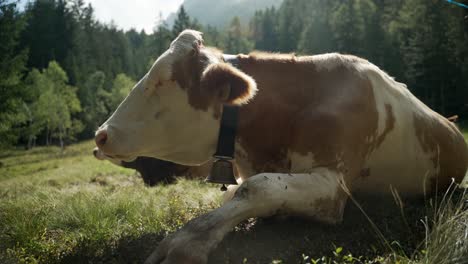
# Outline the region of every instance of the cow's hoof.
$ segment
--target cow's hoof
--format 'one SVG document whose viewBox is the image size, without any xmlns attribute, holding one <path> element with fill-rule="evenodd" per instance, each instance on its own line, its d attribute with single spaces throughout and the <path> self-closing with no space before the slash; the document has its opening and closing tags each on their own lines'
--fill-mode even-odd
<svg viewBox="0 0 468 264">
<path fill-rule="evenodd" d="M 208 253 L 207 247 L 203 245 L 199 239 L 184 232 L 178 232 L 178 233 L 171 235 L 166 238 L 160 243 L 158 247 L 148 258 L 145 262 L 145 264 L 176 264 L 180 263 L 195 264 L 203 264 L 207 263 L 208 257 Z"/>
</svg>

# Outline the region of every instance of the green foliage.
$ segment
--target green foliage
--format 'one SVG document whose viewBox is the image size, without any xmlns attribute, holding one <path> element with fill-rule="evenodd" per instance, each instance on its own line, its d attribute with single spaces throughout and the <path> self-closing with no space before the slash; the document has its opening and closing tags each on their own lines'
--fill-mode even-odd
<svg viewBox="0 0 468 264">
<path fill-rule="evenodd" d="M 76 94 L 77 89 L 75 87 L 68 85 L 68 78 L 65 72 L 57 62 L 53 61 L 49 63 L 48 67 L 41 72 L 35 69 L 30 72 L 26 80 L 29 88 L 36 96 L 28 106 L 29 112 L 29 126 L 25 128 L 29 143 L 41 132 L 45 130 L 47 143 L 53 138 L 58 138 L 63 148 L 64 140 L 72 140 L 77 133 L 80 132 L 81 124 L 78 120 L 74 119 L 73 115 L 81 111 L 80 102 Z"/>
<path fill-rule="evenodd" d="M 185 10 L 184 6 L 182 5 L 179 9 L 178 14 L 177 12 L 177 17 L 172 28 L 172 39 L 178 36 L 180 32 L 181 32 L 186 29 L 190 29 L 199 30 L 201 27 L 197 20 L 195 19 L 192 20 L 188 15 Z"/>
<path fill-rule="evenodd" d="M 94 132 L 105 119 L 109 112 L 108 105 L 111 99 L 111 94 L 104 89 L 105 75 L 102 71 L 97 71 L 89 76 L 85 83 L 81 86 L 79 92 L 79 96 L 83 106 L 82 120 L 84 120 L 85 128 L 84 132 L 91 136 Z"/>
<path fill-rule="evenodd" d="M 272 11 L 266 10 L 255 14 L 250 25 L 252 34 L 251 40 L 256 48 L 273 51 L 290 52 L 298 51 L 303 54 L 313 54 L 329 52 L 351 53 L 365 58 L 387 71 L 398 79 L 408 84 L 409 89 L 419 98 L 432 108 L 446 116 L 457 114 L 463 119 L 468 118 L 468 106 L 465 99 L 468 98 L 467 75 L 468 34 L 466 30 L 466 10 L 443 1 L 427 1 L 421 0 L 399 1 L 357 0 L 345 1 L 305 0 L 285 0 L 275 14 L 271 15 Z"/>
<path fill-rule="evenodd" d="M 234 17 L 232 20 L 230 25 L 227 31 L 226 44 L 225 43 L 226 52 L 234 54 L 241 53 L 247 53 L 252 47 L 251 43 L 248 41 L 246 35 L 242 29 L 240 21 L 238 17 Z"/>
<path fill-rule="evenodd" d="M 278 35 L 278 28 L 276 16 L 277 16 L 277 12 L 275 8 L 271 7 L 263 11 L 257 11 L 251 20 L 250 24 L 251 38 L 255 44 L 255 48 L 259 50 L 268 50 L 272 51 L 277 49 L 278 41 L 277 37 Z"/>
<path fill-rule="evenodd" d="M 6 0 L 0 0 L 0 93 L 0 148 L 4 147 L 16 142 L 18 135 L 18 126 L 25 123 L 27 119 L 23 98 L 28 96 L 27 92 L 21 82 L 22 75 L 25 69 L 24 65 L 27 58 L 26 50 L 20 50 L 18 53 L 18 43 L 19 35 L 23 27 L 23 21 L 16 9 L 16 4 Z"/>
<path fill-rule="evenodd" d="M 256 11 L 271 7 L 278 7 L 283 0 L 241 0 L 229 1 L 207 0 L 184 0 L 183 3 L 186 13 L 191 17 L 197 18 L 201 25 L 209 25 L 218 29 L 222 29 L 228 26 L 232 18 L 236 16 L 245 24 L 249 22 L 249 21 Z M 165 20 L 169 26 L 173 26 L 176 18 L 178 14 L 172 14 Z"/>
<path fill-rule="evenodd" d="M 179 10 L 177 14 L 177 19 L 175 20 L 174 25 L 172 31 L 173 37 L 175 37 L 181 32 L 185 29 L 190 28 L 191 22 L 190 23 L 190 18 L 187 14 L 185 10 L 183 5 L 182 5 Z"/>
<path fill-rule="evenodd" d="M 136 82 L 126 75 L 122 73 L 123 74 L 118 74 L 113 81 L 112 92 L 110 96 L 110 104 L 109 106 L 111 110 L 117 108 L 117 107 L 125 98 L 130 92 L 133 87 L 135 83 Z"/>
</svg>

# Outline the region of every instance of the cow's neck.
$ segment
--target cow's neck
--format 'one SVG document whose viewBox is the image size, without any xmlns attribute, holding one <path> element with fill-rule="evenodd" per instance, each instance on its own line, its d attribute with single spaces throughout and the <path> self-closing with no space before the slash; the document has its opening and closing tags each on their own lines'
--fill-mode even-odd
<svg viewBox="0 0 468 264">
<path fill-rule="evenodd" d="M 248 176 L 261 172 L 289 172 L 290 164 L 288 157 L 288 146 L 290 145 L 292 120 L 290 113 L 296 111 L 290 107 L 297 107 L 292 104 L 280 93 L 281 87 L 277 87 L 275 78 L 281 78 L 274 73 L 284 67 L 289 67 L 283 62 L 278 62 L 273 58 L 270 60 L 260 60 L 244 55 L 238 56 L 239 63 L 238 68 L 253 77 L 257 83 L 258 92 L 254 99 L 247 104 L 240 107 L 236 143 L 236 162 L 243 175 Z"/>
</svg>

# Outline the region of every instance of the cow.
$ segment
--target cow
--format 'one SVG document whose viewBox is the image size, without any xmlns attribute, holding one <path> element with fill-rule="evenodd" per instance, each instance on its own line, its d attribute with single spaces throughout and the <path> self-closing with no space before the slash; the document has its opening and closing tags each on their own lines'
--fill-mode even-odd
<svg viewBox="0 0 468 264">
<path fill-rule="evenodd" d="M 142 177 L 144 184 L 148 186 L 154 186 L 160 183 L 173 183 L 175 180 L 175 176 L 181 176 L 185 178 L 193 179 L 197 178 L 200 179 L 205 177 L 209 174 L 210 164 L 207 164 L 203 166 L 186 166 L 167 161 L 149 157 L 138 157 L 132 161 L 124 161 L 112 158 L 105 155 L 96 147 L 93 151 L 94 157 L 99 160 L 106 160 L 112 162 L 112 163 L 125 168 L 135 169 Z"/>
<path fill-rule="evenodd" d="M 148 156 L 190 166 L 203 164 L 212 159 L 217 147 L 222 113 L 227 106 L 238 108 L 237 129 L 235 140 L 235 161 L 243 181 L 234 192 L 233 196 L 219 208 L 190 221 L 180 230 L 164 239 L 145 263 L 206 263 L 210 252 L 239 222 L 252 217 L 263 217 L 279 214 L 299 215 L 332 224 L 341 222 L 345 205 L 351 193 L 363 193 L 386 195 L 396 191 L 401 196 L 416 196 L 446 188 L 454 181 L 461 182 L 468 169 L 468 146 L 456 126 L 417 99 L 404 84 L 397 81 L 375 65 L 359 57 L 335 53 L 307 56 L 256 52 L 227 56 L 217 49 L 203 46 L 202 33 L 186 29 L 170 43 L 170 47 L 158 58 L 149 71 L 135 86 L 109 119 L 95 133 L 96 146 L 108 156 L 124 160 L 131 160 L 138 156 Z"/>
</svg>

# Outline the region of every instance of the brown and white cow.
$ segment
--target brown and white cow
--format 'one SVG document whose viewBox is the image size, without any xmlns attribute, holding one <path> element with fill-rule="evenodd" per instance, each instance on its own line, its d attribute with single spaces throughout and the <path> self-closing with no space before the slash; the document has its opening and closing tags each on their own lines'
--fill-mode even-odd
<svg viewBox="0 0 468 264">
<path fill-rule="evenodd" d="M 336 53 L 312 56 L 301 56 L 259 53 L 237 55 L 237 68 L 223 61 L 223 55 L 220 51 L 202 46 L 202 34 L 196 31 L 186 30 L 173 41 L 167 51 L 159 57 L 147 75 L 143 77 L 115 112 L 96 132 L 96 144 L 106 155 L 125 160 L 131 160 L 138 156 L 148 156 L 188 165 L 202 164 L 210 160 L 216 149 L 222 106 L 227 104 L 240 106 L 236 144 L 236 163 L 244 181 L 235 192 L 234 197 L 219 208 L 190 222 L 179 231 L 165 239 L 148 259 L 147 263 L 206 263 L 209 253 L 235 225 L 246 218 L 285 213 L 305 216 L 331 223 L 340 223 L 348 196 L 344 189 L 375 194 L 389 193 L 390 185 L 402 195 L 418 195 L 447 187 L 453 178 L 459 183 L 467 172 L 468 148 L 460 132 L 451 122 L 430 109 L 414 96 L 405 85 L 396 81 L 376 66 L 361 58 Z"/>
<path fill-rule="evenodd" d="M 119 166 L 136 170 L 142 177 L 144 183 L 149 186 L 154 186 L 160 183 L 173 183 L 175 180 L 175 176 L 180 176 L 185 178 L 194 179 L 196 178 L 203 179 L 208 176 L 211 165 L 208 163 L 202 166 L 188 166 L 177 164 L 171 162 L 149 157 L 138 157 L 132 161 L 124 161 L 109 157 L 105 155 L 97 147 L 93 151 L 94 157 L 99 160 L 106 160 L 118 166 Z"/>
</svg>

